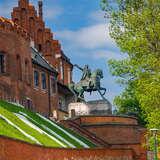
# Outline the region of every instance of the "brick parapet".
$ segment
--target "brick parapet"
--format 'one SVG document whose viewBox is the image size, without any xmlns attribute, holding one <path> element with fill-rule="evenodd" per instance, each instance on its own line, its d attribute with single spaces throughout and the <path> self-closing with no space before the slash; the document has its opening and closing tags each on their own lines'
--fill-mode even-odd
<svg viewBox="0 0 160 160">
<path fill-rule="evenodd" d="M 83 160 L 106 160 L 110 159 L 115 160 L 133 160 L 134 158 L 134 153 L 132 149 L 109 149 L 105 148 L 97 149 L 99 148 L 87 149 L 72 149 L 54 148 L 44 147 L 36 145 L 29 144 L 24 142 L 15 140 L 8 138 L 0 136 L 0 160 L 29 160 L 55 160 Z"/>
<path fill-rule="evenodd" d="M 127 125 L 136 125 L 134 126 L 138 125 L 138 123 L 137 118 L 133 117 L 125 116 L 116 116 L 112 115 L 104 116 L 97 116 L 91 115 L 93 116 L 82 116 L 71 119 L 76 122 L 77 122 L 82 125 L 99 125 L 108 124 Z"/>
</svg>

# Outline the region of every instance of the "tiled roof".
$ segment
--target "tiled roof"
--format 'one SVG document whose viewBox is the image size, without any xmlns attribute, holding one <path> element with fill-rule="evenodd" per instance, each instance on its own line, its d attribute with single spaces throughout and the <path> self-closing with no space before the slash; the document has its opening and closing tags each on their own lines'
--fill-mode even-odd
<svg viewBox="0 0 160 160">
<path fill-rule="evenodd" d="M 58 73 L 55 68 L 51 65 L 50 65 L 48 61 L 47 63 L 47 61 L 35 48 L 31 47 L 31 54 L 33 55 L 31 55 L 33 63 L 37 64 L 46 69 L 57 74 L 58 74 Z"/>
</svg>

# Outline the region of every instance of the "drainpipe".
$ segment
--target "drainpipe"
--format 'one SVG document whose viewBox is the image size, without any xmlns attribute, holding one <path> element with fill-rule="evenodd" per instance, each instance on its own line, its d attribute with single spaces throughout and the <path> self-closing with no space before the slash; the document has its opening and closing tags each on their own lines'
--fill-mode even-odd
<svg viewBox="0 0 160 160">
<path fill-rule="evenodd" d="M 51 113 L 51 95 L 50 82 L 50 74 L 48 74 L 48 94 L 49 108 L 49 112 L 48 117 L 50 117 Z"/>
</svg>

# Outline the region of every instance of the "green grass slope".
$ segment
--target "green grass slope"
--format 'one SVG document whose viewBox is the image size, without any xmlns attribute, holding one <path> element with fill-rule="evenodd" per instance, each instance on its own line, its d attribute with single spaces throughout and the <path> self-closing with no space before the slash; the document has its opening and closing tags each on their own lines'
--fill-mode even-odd
<svg viewBox="0 0 160 160">
<path fill-rule="evenodd" d="M 30 111 L 22 107 L 15 105 L 9 103 L 4 101 L 0 101 L 0 135 L 3 135 L 8 137 L 17 139 L 34 144 L 38 144 L 40 145 L 52 147 L 69 148 L 91 148 L 96 147 L 95 144 L 94 144 L 87 139 L 76 133 L 67 128 L 67 129 L 60 125 L 36 113 Z"/>
</svg>

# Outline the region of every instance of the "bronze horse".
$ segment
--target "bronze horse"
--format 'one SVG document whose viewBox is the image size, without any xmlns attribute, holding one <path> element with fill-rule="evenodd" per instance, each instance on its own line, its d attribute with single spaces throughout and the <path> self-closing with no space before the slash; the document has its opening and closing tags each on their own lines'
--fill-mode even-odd
<svg viewBox="0 0 160 160">
<path fill-rule="evenodd" d="M 94 91 L 98 91 L 102 97 L 105 95 L 106 91 L 106 89 L 102 87 L 101 87 L 100 83 L 101 85 L 100 81 L 103 77 L 103 73 L 101 69 L 96 69 L 92 74 L 91 72 L 90 77 L 87 77 L 76 84 L 74 83 L 69 84 L 69 86 L 70 90 L 74 93 L 75 97 L 75 101 L 84 101 L 84 92 L 88 92 L 92 93 Z M 104 91 L 103 93 L 100 91 Z"/>
</svg>

